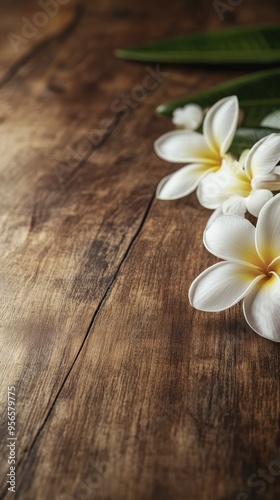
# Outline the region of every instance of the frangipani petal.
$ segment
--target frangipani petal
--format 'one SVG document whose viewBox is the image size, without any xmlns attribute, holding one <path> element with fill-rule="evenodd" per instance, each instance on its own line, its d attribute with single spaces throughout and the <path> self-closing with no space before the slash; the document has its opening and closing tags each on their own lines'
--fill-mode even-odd
<svg viewBox="0 0 280 500">
<path fill-rule="evenodd" d="M 280 256 L 278 257 L 277 257 L 272 261 L 268 267 L 268 271 L 271 272 L 276 273 L 279 277 L 280 275 Z"/>
<path fill-rule="evenodd" d="M 201 177 L 207 173 L 209 166 L 202 164 L 190 164 L 190 165 L 183 167 L 172 174 L 162 179 L 159 184 L 157 188 L 156 195 L 157 198 L 163 200 L 173 200 L 181 198 L 189 194 L 195 190 L 199 183 Z"/>
<path fill-rule="evenodd" d="M 259 189 L 257 190 L 253 190 L 246 200 L 246 205 L 248 212 L 252 214 L 253 216 L 258 217 L 260 212 L 260 211 L 267 202 L 273 197 L 273 193 L 271 191 L 264 189 Z"/>
<path fill-rule="evenodd" d="M 247 149 L 243 151 L 240 156 L 239 160 L 240 168 L 243 170 L 245 170 L 245 161 L 247 157 L 250 150 L 248 149 Z"/>
<path fill-rule="evenodd" d="M 278 166 L 280 165 L 276 166 L 273 170 L 274 173 L 278 175 L 280 175 L 280 166 Z"/>
<path fill-rule="evenodd" d="M 208 229 L 204 230 L 204 244 L 208 251 L 220 258 L 251 267 L 258 267 L 257 273 L 261 273 L 259 267 L 263 265 L 257 253 L 255 246 L 255 227 L 247 219 L 233 215 L 222 215 L 221 217 L 217 217 Z"/>
<path fill-rule="evenodd" d="M 275 166 L 272 173 L 262 176 L 259 175 L 253 178 L 251 182 L 251 185 L 253 189 L 266 189 L 272 191 L 279 191 L 280 189 L 280 175 L 276 173 L 276 168 Z"/>
<path fill-rule="evenodd" d="M 221 262 L 204 271 L 192 284 L 189 291 L 189 298 L 190 302 L 196 309 L 209 312 L 217 312 L 222 311 L 232 306 L 238 302 L 249 292 L 256 282 L 260 279 L 259 272 L 256 268 L 249 267 L 230 262 Z"/>
<path fill-rule="evenodd" d="M 154 145 L 155 151 L 158 156 L 166 161 L 174 163 L 187 163 L 196 162 L 219 166 L 219 157 L 210 150 L 203 135 L 196 132 L 184 130 L 174 130 L 163 135 L 156 140 Z"/>
<path fill-rule="evenodd" d="M 226 190 L 231 180 L 227 172 L 223 172 L 221 169 L 215 172 L 209 172 L 204 176 L 199 185 L 197 192 L 197 197 L 201 205 L 206 208 L 211 209 L 215 209 L 221 206 L 223 202 L 227 197 Z"/>
<path fill-rule="evenodd" d="M 223 215 L 222 208 L 223 207 L 220 207 L 216 209 L 209 218 L 206 227 L 207 230 L 219 216 Z"/>
<path fill-rule="evenodd" d="M 191 130 L 195 130 L 200 127 L 201 123 L 202 123 L 204 114 L 203 109 L 199 105 L 195 104 L 188 104 L 181 108 L 174 109 L 172 121 L 174 125 L 181 127 L 185 127 L 187 129 Z"/>
<path fill-rule="evenodd" d="M 280 194 L 278 194 L 265 204 L 260 212 L 256 229 L 256 247 L 259 254 L 263 261 L 268 263 L 280 256 Z"/>
<path fill-rule="evenodd" d="M 246 198 L 241 196 L 231 196 L 223 203 L 222 208 L 224 214 L 233 215 L 235 215 L 241 217 L 245 217 L 245 215 L 247 210 L 246 203 Z"/>
<path fill-rule="evenodd" d="M 280 342 L 280 280 L 278 276 L 272 275 L 268 278 L 266 277 L 259 281 L 256 285 L 244 299 L 243 308 L 246 321 L 253 330 L 260 335 L 275 342 Z"/>
<path fill-rule="evenodd" d="M 247 197 L 251 190 L 250 180 L 244 175 L 237 162 L 228 158 L 223 160 L 221 168 L 215 172 L 207 174 L 201 181 L 198 188 L 197 195 L 200 202 L 205 208 L 214 209 L 219 207 L 230 198 L 236 197 L 240 200 Z M 240 210 L 233 210 L 229 210 L 229 213 L 233 213 L 240 214 Z M 246 211 L 246 204 L 244 200 L 242 202 L 244 206 L 244 215 Z M 229 206 L 235 204 L 233 199 Z M 227 213 L 227 211 L 224 207 L 222 212 Z"/>
<path fill-rule="evenodd" d="M 252 147 L 247 156 L 245 160 L 245 169 L 247 174 L 249 178 L 260 176 L 264 176 L 270 173 L 279 161 L 280 157 L 280 134 L 272 134 L 265 137 L 260 140 Z"/>
<path fill-rule="evenodd" d="M 223 155 L 227 152 L 233 140 L 237 128 L 239 113 L 239 108 L 237 96 L 231 96 L 220 100 L 210 108 L 206 115 L 203 126 L 203 132 L 209 147 L 214 152 Z"/>
</svg>

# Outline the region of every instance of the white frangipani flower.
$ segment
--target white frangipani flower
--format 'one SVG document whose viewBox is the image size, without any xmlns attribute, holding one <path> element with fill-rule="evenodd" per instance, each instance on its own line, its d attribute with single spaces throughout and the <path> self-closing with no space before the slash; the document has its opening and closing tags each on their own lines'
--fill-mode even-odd
<svg viewBox="0 0 280 500">
<path fill-rule="evenodd" d="M 158 139 L 155 143 L 155 151 L 159 157 L 169 162 L 176 163 L 191 163 L 166 177 L 159 183 L 156 194 L 159 199 L 168 200 L 177 199 L 187 195 L 196 189 L 201 179 L 205 174 L 219 170 L 224 159 L 230 156 L 226 153 L 230 147 L 234 137 L 237 126 L 239 111 L 237 96 L 232 96 L 220 100 L 210 108 L 205 117 L 203 125 L 203 134 L 196 132 L 184 130 L 176 130 L 165 134 Z"/>
<path fill-rule="evenodd" d="M 181 108 L 174 109 L 172 121 L 174 125 L 185 128 L 191 130 L 195 130 L 199 128 L 202 123 L 204 115 L 203 109 L 199 105 L 195 104 L 188 104 Z"/>
<path fill-rule="evenodd" d="M 209 251 L 216 256 L 225 260 L 207 269 L 192 283 L 189 294 L 190 303 L 198 310 L 213 312 L 218 312 L 227 309 L 243 299 L 243 309 L 246 321 L 255 332 L 264 337 L 280 343 L 280 193 L 266 203 L 260 212 L 256 228 L 246 219 L 233 215 L 223 215 L 219 217 L 204 232 L 204 244 Z"/>
<path fill-rule="evenodd" d="M 210 173 L 203 177 L 198 187 L 197 194 L 200 204 L 206 208 L 213 209 L 222 208 L 223 213 L 233 214 L 245 216 L 246 211 L 257 217 L 261 209 L 264 205 L 273 195 L 272 191 L 280 190 L 280 177 L 276 166 L 280 158 L 280 134 L 271 134 L 258 141 L 249 151 L 245 151 L 241 156 L 239 162 L 228 159 L 223 160 L 222 166 L 219 171 Z"/>
</svg>

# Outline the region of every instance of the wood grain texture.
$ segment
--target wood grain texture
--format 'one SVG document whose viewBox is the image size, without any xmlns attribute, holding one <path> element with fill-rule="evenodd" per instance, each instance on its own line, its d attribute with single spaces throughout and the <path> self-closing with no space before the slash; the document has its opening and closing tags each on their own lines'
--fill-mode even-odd
<svg viewBox="0 0 280 500">
<path fill-rule="evenodd" d="M 153 141 L 171 127 L 169 122 L 156 118 L 153 111 L 158 104 L 237 76 L 241 72 L 163 66 L 155 88 L 137 100 L 145 76 L 156 70 L 155 66 L 118 61 L 113 55 L 114 48 L 200 29 L 222 26 L 212 2 L 142 2 L 134 5 L 126 0 L 68 3 L 24 48 L 22 55 L 11 53 L 6 40 L 7 31 L 18 31 L 21 16 L 31 18 L 38 10 L 37 2 L 2 2 L 0 68 L 1 107 L 0 118 L 0 187 L 1 309 L 0 364 L 1 390 L 0 498 L 10 498 L 6 485 L 7 463 L 7 387 L 15 384 L 17 395 L 17 484 L 14 498 L 48 500 L 121 499 L 199 500 L 276 499 L 280 493 L 280 477 L 276 475 L 261 479 L 266 490 L 260 495 L 261 485 L 247 485 L 248 478 L 280 459 L 279 422 L 279 347 L 249 331 L 239 306 L 218 315 L 195 312 L 188 304 L 187 292 L 192 279 L 215 260 L 202 247 L 202 233 L 210 213 L 200 207 L 194 196 L 168 204 L 153 199 L 158 180 L 176 168 L 158 159 L 153 152 Z M 277 21 L 278 2 L 255 2 L 247 0 L 227 15 L 223 26 Z M 128 98 L 126 110 L 119 103 Z"/>
</svg>

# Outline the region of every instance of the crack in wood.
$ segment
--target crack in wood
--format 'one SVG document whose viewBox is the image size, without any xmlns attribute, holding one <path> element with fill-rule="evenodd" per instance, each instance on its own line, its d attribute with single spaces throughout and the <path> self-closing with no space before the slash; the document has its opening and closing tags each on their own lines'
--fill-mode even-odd
<svg viewBox="0 0 280 500">
<path fill-rule="evenodd" d="M 80 355 L 93 328 L 98 317 L 112 290 L 120 272 L 135 245 L 144 226 L 147 220 L 152 207 L 153 202 L 155 198 L 155 192 L 150 199 L 142 219 L 129 244 L 110 282 L 93 315 L 83 340 L 73 361 L 53 401 L 42 424 L 39 428 L 29 448 L 25 450 L 22 458 L 17 461 L 17 469 L 22 464 L 26 453 L 26 461 L 28 458 L 46 425 L 68 379 L 71 374 Z M 0 499 L 5 498 L 6 494 L 6 490 L 3 490 L 0 494 Z"/>
<path fill-rule="evenodd" d="M 70 184 L 75 178 L 81 169 L 84 165 L 89 159 L 95 151 L 105 144 L 105 143 L 115 130 L 122 118 L 122 113 L 120 112 L 116 114 L 115 118 L 112 122 L 113 129 L 104 134 L 98 146 L 94 146 L 93 143 L 87 152 L 84 155 L 71 172 L 68 178 L 63 179 L 62 184 L 60 187 L 60 190 L 57 190 L 58 193 Z"/>
<path fill-rule="evenodd" d="M 57 34 L 53 36 L 48 37 L 41 42 L 34 46 L 32 50 L 17 60 L 0 80 L 0 88 L 2 88 L 6 85 L 15 77 L 22 67 L 23 67 L 27 64 L 43 50 L 50 44 L 56 41 L 59 42 L 63 41 L 70 35 L 71 35 L 79 23 L 81 19 L 84 9 L 82 5 L 77 5 L 75 8 L 75 14 L 71 22 L 64 30 Z"/>
</svg>

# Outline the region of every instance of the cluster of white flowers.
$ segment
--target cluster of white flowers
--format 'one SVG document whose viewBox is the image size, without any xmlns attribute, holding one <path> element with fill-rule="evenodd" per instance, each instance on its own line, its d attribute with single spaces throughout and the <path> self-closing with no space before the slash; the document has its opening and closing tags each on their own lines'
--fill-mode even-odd
<svg viewBox="0 0 280 500">
<path fill-rule="evenodd" d="M 199 310 L 208 311 L 220 311 L 225 310 L 244 298 L 243 307 L 245 319 L 255 332 L 273 341 L 280 341 L 280 194 L 274 196 L 275 192 L 280 190 L 280 134 L 272 134 L 261 139 L 249 150 L 244 151 L 238 159 L 228 152 L 235 136 L 239 115 L 238 97 L 232 96 L 218 101 L 205 115 L 202 134 L 191 130 L 200 126 L 204 112 L 194 105 L 177 110 L 174 114 L 173 123 L 185 128 L 170 132 L 160 137 L 155 144 L 155 149 L 158 156 L 169 162 L 188 164 L 162 180 L 157 189 L 157 198 L 164 200 L 173 200 L 186 196 L 195 190 L 201 206 L 215 210 L 208 223 L 204 235 L 204 244 L 209 251 L 224 261 L 206 270 L 195 280 L 190 289 L 189 298 L 192 305 Z M 256 229 L 245 217 L 246 211 L 258 218 Z"/>
</svg>

